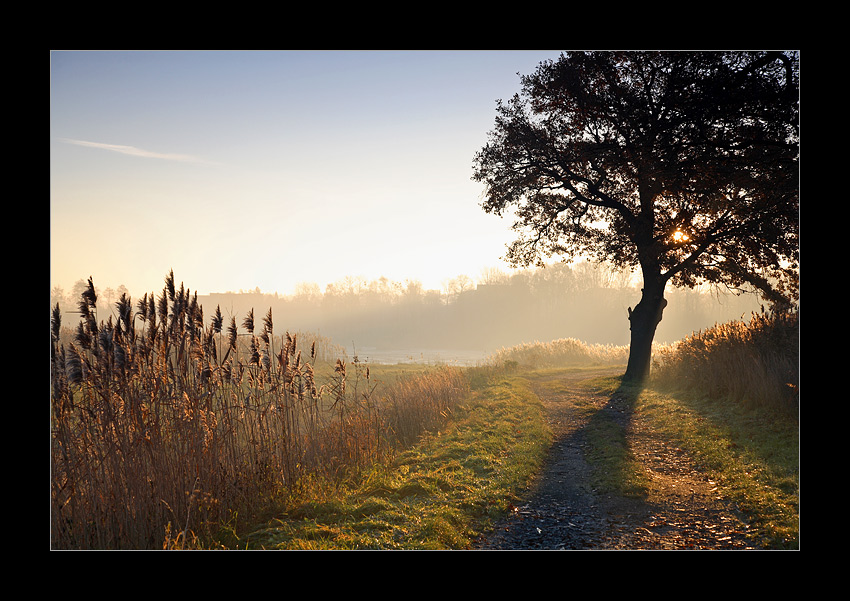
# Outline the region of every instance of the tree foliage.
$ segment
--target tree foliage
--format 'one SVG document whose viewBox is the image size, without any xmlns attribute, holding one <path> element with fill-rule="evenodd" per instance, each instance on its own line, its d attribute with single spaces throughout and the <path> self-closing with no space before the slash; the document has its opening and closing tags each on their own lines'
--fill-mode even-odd
<svg viewBox="0 0 850 601">
<path fill-rule="evenodd" d="M 496 122 L 487 144 L 475 157 L 473 179 L 485 184 L 484 210 L 499 215 L 513 211 L 518 238 L 510 245 L 507 257 L 514 265 L 529 265 L 551 256 L 595 258 L 621 268 L 640 269 L 646 282 L 663 291 L 665 284 L 690 287 L 704 282 L 738 289 L 753 285 L 767 300 L 780 305 L 794 302 L 798 295 L 799 131 L 799 57 L 794 53 L 766 52 L 569 52 L 539 65 L 533 75 L 521 76 L 522 90 L 507 102 L 498 101 Z"/>
</svg>

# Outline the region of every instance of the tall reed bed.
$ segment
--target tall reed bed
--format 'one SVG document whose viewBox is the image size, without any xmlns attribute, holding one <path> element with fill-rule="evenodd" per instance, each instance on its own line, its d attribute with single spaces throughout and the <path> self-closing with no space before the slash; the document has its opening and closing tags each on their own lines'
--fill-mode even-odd
<svg viewBox="0 0 850 601">
<path fill-rule="evenodd" d="M 593 344 L 588 344 L 572 338 L 564 338 L 546 342 L 525 343 L 511 347 L 501 349 L 488 357 L 488 362 L 498 365 L 513 364 L 540 368 L 570 365 L 613 365 L 626 364 L 628 357 L 628 346 Z"/>
<path fill-rule="evenodd" d="M 654 378 L 657 383 L 669 387 L 698 393 L 709 398 L 727 398 L 753 406 L 796 413 L 799 407 L 799 325 L 797 312 L 764 312 L 752 315 L 749 322 L 737 321 L 717 325 L 704 331 L 697 332 L 655 354 Z"/>
<path fill-rule="evenodd" d="M 80 322 L 72 333 L 62 327 L 58 304 L 51 314 L 51 539 L 53 548 L 84 549 L 158 548 L 191 545 L 215 536 L 218 527 L 258 513 L 279 494 L 302 495 L 308 482 L 335 481 L 382 458 L 448 413 L 468 392 L 463 373 L 456 369 L 442 369 L 379 389 L 367 366 L 338 359 L 316 376 L 316 342 L 303 352 L 296 335 L 275 335 L 271 310 L 256 324 L 252 310 L 239 325 L 233 316 L 227 325 L 218 307 L 207 325 L 196 295 L 175 284 L 172 271 L 160 296 L 146 295 L 134 306 L 125 294 L 116 302 L 117 319 L 97 320 L 97 296 L 91 279 L 79 302 Z"/>
</svg>

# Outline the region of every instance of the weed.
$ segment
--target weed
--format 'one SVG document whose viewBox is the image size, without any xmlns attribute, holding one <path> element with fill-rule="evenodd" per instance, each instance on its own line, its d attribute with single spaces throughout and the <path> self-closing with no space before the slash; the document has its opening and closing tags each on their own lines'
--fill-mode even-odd
<svg viewBox="0 0 850 601">
<path fill-rule="evenodd" d="M 593 344 L 588 344 L 572 338 L 563 338 L 544 343 L 540 342 L 527 343 L 501 349 L 488 358 L 491 365 L 503 366 L 507 369 L 515 369 L 519 366 L 538 368 L 586 365 L 602 365 L 625 364 L 628 357 L 628 346 Z"/>
</svg>

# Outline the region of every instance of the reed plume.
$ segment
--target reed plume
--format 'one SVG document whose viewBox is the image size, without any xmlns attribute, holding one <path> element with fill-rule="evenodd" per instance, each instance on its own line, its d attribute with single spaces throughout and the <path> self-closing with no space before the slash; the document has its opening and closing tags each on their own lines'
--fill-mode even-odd
<svg viewBox="0 0 850 601">
<path fill-rule="evenodd" d="M 223 317 L 220 310 L 220 306 L 217 304 L 215 313 L 212 319 L 211 325 L 213 332 L 217 334 L 221 333 L 223 324 Z"/>
<path fill-rule="evenodd" d="M 317 367 L 333 346 L 327 341 L 314 336 L 307 361 L 303 360 L 298 333 L 285 332 L 276 355 L 271 309 L 265 316 L 260 337 L 254 334 L 253 309 L 242 323 L 248 334 L 241 341 L 235 315 L 225 333 L 219 306 L 206 325 L 203 309 L 187 287 L 176 286 L 172 269 L 159 296 L 146 293 L 133 310 L 131 298 L 123 294 L 115 305 L 118 320 L 97 321 L 95 288 L 91 277 L 79 300 L 80 320 L 75 329 L 63 328 L 58 306 L 51 311 L 51 539 L 53 548 L 84 549 L 159 548 L 173 544 L 175 531 L 183 546 L 188 540 L 212 542 L 219 527 L 233 516 L 258 516 L 267 500 L 282 493 L 303 495 L 309 482 L 334 481 L 385 458 L 391 449 L 447 414 L 446 407 L 461 400 L 464 392 L 460 371 L 423 376 L 427 382 L 392 384 L 379 395 L 366 367 L 367 390 L 358 389 L 359 363 L 350 368 L 343 359 Z M 215 348 L 226 344 L 223 357 Z M 355 386 L 347 387 L 349 377 L 354 377 Z M 272 357 L 277 357 L 277 368 L 272 370 Z"/>
</svg>

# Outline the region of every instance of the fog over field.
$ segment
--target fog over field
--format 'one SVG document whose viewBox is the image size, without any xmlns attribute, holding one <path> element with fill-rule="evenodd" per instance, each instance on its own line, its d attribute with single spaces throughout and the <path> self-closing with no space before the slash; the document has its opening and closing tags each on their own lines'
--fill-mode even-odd
<svg viewBox="0 0 850 601">
<path fill-rule="evenodd" d="M 218 306 L 227 323 L 234 316 L 239 326 L 252 309 L 257 321 L 272 310 L 276 335 L 288 331 L 318 333 L 340 347 L 350 359 L 375 362 L 440 361 L 472 364 L 498 349 L 522 343 L 572 337 L 587 343 L 625 345 L 629 343 L 628 307 L 634 307 L 641 293 L 626 274 L 614 273 L 603 267 L 584 263 L 572 266 L 561 264 L 509 273 L 492 268 L 474 280 L 466 275 L 446 279 L 440 290 L 428 290 L 415 280 L 400 282 L 349 277 L 321 289 L 316 284 L 302 283 L 289 295 L 252 290 L 197 294 L 207 321 Z M 713 324 L 749 317 L 749 312 L 760 310 L 756 296 L 673 289 L 667 295 L 669 302 L 655 340 L 661 343 L 672 342 Z M 99 288 L 101 319 L 106 319 L 122 288 Z M 51 298 L 52 305 L 59 301 L 66 310 L 73 310 L 73 290 Z M 65 324 L 73 326 L 74 314 L 65 313 Z M 162 290 L 153 289 L 148 294 L 161 295 Z M 183 282 L 179 274 L 175 274 L 176 282 Z M 190 280 L 184 282 L 191 292 Z"/>
</svg>

